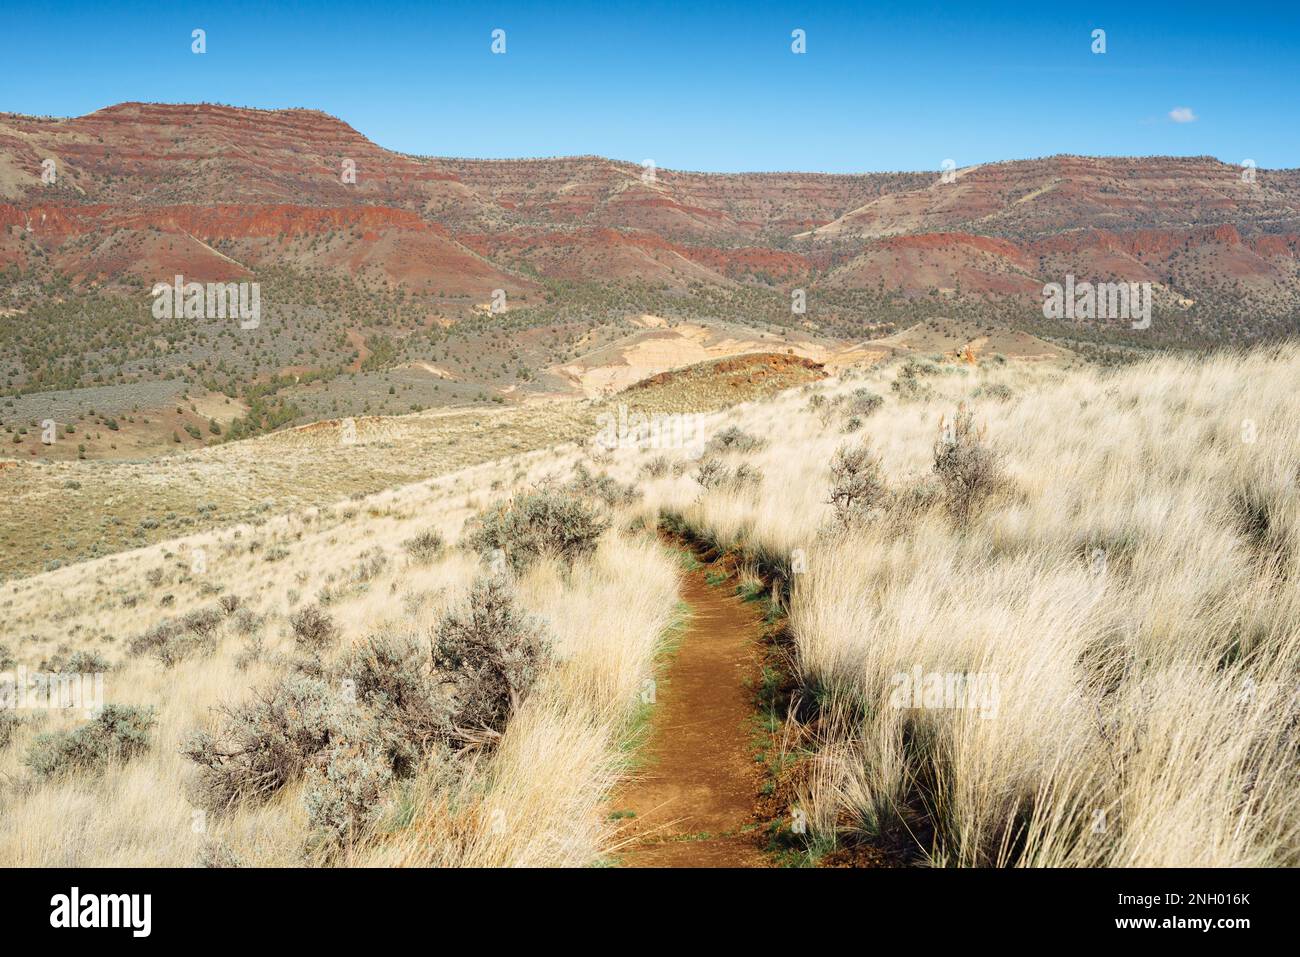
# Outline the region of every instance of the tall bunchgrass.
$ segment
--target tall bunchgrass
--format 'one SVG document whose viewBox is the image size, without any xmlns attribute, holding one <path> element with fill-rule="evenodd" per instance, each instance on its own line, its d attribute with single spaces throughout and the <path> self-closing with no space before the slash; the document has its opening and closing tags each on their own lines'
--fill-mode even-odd
<svg viewBox="0 0 1300 957">
<path fill-rule="evenodd" d="M 21 711 L 0 752 L 0 864 L 23 866 L 186 866 L 213 861 L 246 866 L 406 864 L 571 866 L 597 863 L 618 838 L 602 806 L 627 760 L 626 746 L 662 636 L 677 610 L 677 564 L 662 546 L 644 533 L 605 532 L 593 552 L 566 566 L 544 558 L 510 579 L 510 591 L 547 633 L 553 659 L 491 748 L 474 750 L 452 761 L 437 760 L 387 789 L 371 830 L 337 853 L 323 854 L 308 841 L 307 779 L 289 781 L 265 802 L 243 802 L 226 813 L 205 813 L 192 788 L 198 768 L 181 753 L 191 732 L 220 723 L 219 707 L 236 705 L 321 656 L 326 668 L 373 634 L 427 636 L 447 612 L 461 605 L 485 565 L 465 548 L 409 555 L 402 545 L 421 533 L 454 541 L 467 517 L 487 502 L 546 479 L 558 461 L 524 457 L 336 506 L 327 518 L 312 510 L 66 568 L 5 586 L 4 643 L 30 671 L 80 648 L 94 648 L 113 666 L 103 682 L 107 701 L 155 709 L 147 747 L 127 759 L 42 780 L 23 764 L 41 734 L 83 726 L 82 713 Z M 167 620 L 219 607 L 216 595 L 240 596 L 191 650 L 167 664 L 151 654 L 130 652 L 131 640 Z M 329 620 L 330 641 L 303 642 L 311 621 Z M 273 549 L 284 552 L 271 564 L 261 557 Z"/>
<path fill-rule="evenodd" d="M 820 748 L 802 797 L 816 826 L 845 840 L 908 833 L 920 858 L 943 865 L 1214 866 L 1300 864 L 1296 681 L 1300 670 L 1300 429 L 1300 349 L 1288 346 L 1241 355 L 1155 360 L 1120 371 L 1058 373 L 1046 366 L 949 368 L 927 378 L 931 397 L 887 404 L 854 439 L 870 446 L 893 498 L 887 513 L 842 529 L 830 505 L 831 463 L 844 438 L 822 403 L 792 392 L 765 406 L 738 409 L 724 420 L 768 440 L 746 459 L 764 474 L 763 486 L 738 493 L 692 489 L 678 478 L 649 482 L 644 507 L 673 515 L 702 537 L 790 569 L 797 554 L 807 573 L 792 575 L 790 606 L 797 679 L 819 710 Z M 979 441 L 995 454 L 998 480 L 980 500 L 952 509 L 944 481 L 943 429 L 964 402 L 1002 381 L 1015 387 L 972 407 Z M 995 675 L 999 695 L 995 716 L 970 708 L 904 707 L 890 701 L 897 674 L 922 673 Z M 819 389 L 833 397 L 849 387 L 831 382 Z M 867 375 L 884 385 L 889 369 Z"/>
<path fill-rule="evenodd" d="M 1032 363 L 935 366 L 923 394 L 900 399 L 888 365 L 705 417 L 712 435 L 734 426 L 756 442 L 718 442 L 709 452 L 731 475 L 743 464 L 750 481 L 702 487 L 688 449 L 615 450 L 599 467 L 644 492 L 618 512 L 595 552 L 568 567 L 543 557 L 514 578 L 519 602 L 548 623 L 555 662 L 512 718 L 495 747 L 435 763 L 393 786 L 374 830 L 330 864 L 584 865 L 598 862 L 614 838 L 602 812 L 605 795 L 627 765 L 626 738 L 675 600 L 677 571 L 644 529 L 665 518 L 775 578 L 788 608 L 794 677 L 806 723 L 797 738 L 818 745 L 798 795 L 818 842 L 881 841 L 932 864 L 1049 866 L 1292 865 L 1300 863 L 1296 685 L 1300 655 L 1300 349 L 1290 346 L 1241 355 L 1155 360 L 1116 373 Z M 39 865 L 181 865 L 215 857 L 253 865 L 302 862 L 307 823 L 301 783 L 288 784 L 269 802 L 219 818 L 195 817 L 180 742 L 213 711 L 294 667 L 293 614 L 319 603 L 340 633 L 327 658 L 376 632 L 423 633 L 463 598 L 483 565 L 463 549 L 405 556 L 400 544 L 425 531 L 454 543 L 469 515 L 590 458 L 571 446 L 550 457 L 522 456 L 324 510 L 294 513 L 69 567 L 0 587 L 7 614 L 2 642 L 28 667 L 86 648 L 110 658 L 109 701 L 155 709 L 148 750 L 91 773 L 32 779 L 21 759 L 38 735 L 76 724 L 68 716 L 24 716 L 0 756 L 0 863 Z M 240 595 L 241 609 L 171 667 L 123 647 L 162 620 L 212 606 L 216 593 Z M 994 708 L 906 707 L 892 696 L 900 673 L 996 678 Z M 873 507 L 837 521 L 832 503 L 833 456 L 847 441 L 870 451 Z M 965 436 L 995 454 L 968 458 L 993 470 L 977 496 L 954 501 L 965 483 L 943 473 L 969 459 L 940 453 L 961 402 L 973 415 Z M 863 386 L 887 399 L 848 439 L 841 419 Z M 207 550 L 207 572 L 192 572 L 195 549 Z"/>
</svg>

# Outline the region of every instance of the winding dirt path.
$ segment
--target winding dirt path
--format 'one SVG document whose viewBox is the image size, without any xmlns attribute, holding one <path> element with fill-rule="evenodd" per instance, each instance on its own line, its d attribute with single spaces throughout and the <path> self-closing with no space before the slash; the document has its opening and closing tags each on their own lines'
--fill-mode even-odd
<svg viewBox="0 0 1300 957">
<path fill-rule="evenodd" d="M 759 640 L 764 631 L 759 608 L 733 595 L 733 579 L 714 587 L 707 583 L 707 566 L 688 572 L 682 591 L 692 616 L 663 678 L 658 682 L 648 741 L 643 748 L 646 765 L 613 796 L 610 807 L 616 812 L 635 814 L 624 819 L 623 837 L 627 842 L 617 856 L 624 867 L 760 867 L 770 865 L 761 848 L 755 810 L 762 774 L 754 759 L 753 691 L 761 670 Z"/>
</svg>

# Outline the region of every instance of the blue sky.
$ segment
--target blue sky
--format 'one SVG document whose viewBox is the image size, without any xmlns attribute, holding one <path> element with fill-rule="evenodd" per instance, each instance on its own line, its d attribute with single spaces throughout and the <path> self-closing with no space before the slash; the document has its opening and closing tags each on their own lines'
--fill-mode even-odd
<svg viewBox="0 0 1300 957">
<path fill-rule="evenodd" d="M 697 3 L 620 2 L 538 4 L 406 2 L 337 3 L 99 3 L 22 1 L 0 12 L 0 111 L 76 116 L 119 101 L 216 102 L 262 107 L 313 107 L 341 117 L 381 146 L 416 154 L 492 157 L 597 154 L 678 169 L 864 171 L 937 168 L 949 157 L 959 165 L 1064 152 L 1105 155 L 1210 154 L 1235 164 L 1248 157 L 1264 168 L 1300 166 L 1300 4 L 999 3 Z M 207 53 L 190 52 L 193 28 L 207 30 Z M 791 30 L 806 30 L 807 53 L 791 53 Z M 506 54 L 491 53 L 491 30 L 506 30 Z M 1106 53 L 1091 53 L 1093 28 L 1106 30 Z M 1196 119 L 1175 123 L 1169 112 L 1186 107 Z"/>
</svg>

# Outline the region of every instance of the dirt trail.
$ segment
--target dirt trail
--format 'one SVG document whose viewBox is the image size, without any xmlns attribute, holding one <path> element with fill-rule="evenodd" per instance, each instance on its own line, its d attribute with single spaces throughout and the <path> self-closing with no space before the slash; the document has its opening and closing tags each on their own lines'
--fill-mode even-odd
<svg viewBox="0 0 1300 957">
<path fill-rule="evenodd" d="M 751 690 L 761 670 L 758 640 L 764 631 L 759 609 L 734 595 L 732 579 L 716 587 L 706 583 L 707 567 L 688 572 L 681 595 L 691 608 L 691 618 L 664 678 L 658 682 L 649 738 L 642 751 L 647 763 L 611 800 L 611 809 L 636 813 L 625 821 L 623 835 L 629 842 L 617 855 L 624 867 L 768 867 L 754 815 L 761 773 L 753 758 L 754 714 Z"/>
</svg>

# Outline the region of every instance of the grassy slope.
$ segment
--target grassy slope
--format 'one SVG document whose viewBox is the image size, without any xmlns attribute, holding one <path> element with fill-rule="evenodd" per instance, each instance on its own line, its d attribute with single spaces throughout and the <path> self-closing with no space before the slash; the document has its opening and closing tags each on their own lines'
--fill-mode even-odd
<svg viewBox="0 0 1300 957">
<path fill-rule="evenodd" d="M 859 373 L 710 416 L 711 432 L 733 422 L 766 442 L 758 451 L 724 455 L 731 467 L 745 461 L 762 473 L 757 485 L 701 490 L 691 461 L 651 479 L 641 469 L 660 453 L 633 449 L 600 455 L 598 464 L 646 493 L 634 512 L 647 520 L 674 513 L 698 534 L 790 576 L 795 675 L 821 721 L 799 730 L 820 745 L 798 791 L 820 845 L 880 841 L 909 826 L 935 864 L 1294 864 L 1300 800 L 1295 794 L 1294 677 L 1300 664 L 1300 525 L 1296 524 L 1298 350 L 1201 361 L 1165 359 L 1114 374 L 1030 364 L 944 365 L 923 380 L 930 394 L 905 402 L 890 389 L 897 366 Z M 287 610 L 325 588 L 341 591 L 337 613 L 346 634 L 355 638 L 387 622 L 424 624 L 462 589 L 473 568 L 459 556 L 429 570 L 403 568 L 395 543 L 426 525 L 454 538 L 465 516 L 496 496 L 592 457 L 575 448 L 495 462 L 319 513 L 294 511 L 255 527 L 221 531 L 63 569 L 3 586 L 5 638 L 26 662 L 78 646 L 109 650 L 164 616 L 203 605 L 217 587 L 243 594 L 264 614 L 273 646 Z M 535 840 L 502 843 L 479 819 L 430 814 L 371 853 L 382 862 L 588 862 L 602 840 L 591 811 L 615 771 L 616 745 L 590 747 L 591 714 L 566 709 L 549 697 L 519 725 L 518 747 L 502 748 L 501 793 Z M 105 862 L 183 861 L 195 852 L 173 748 L 104 778 L 6 795 L 4 860 L 76 862 L 79 847 Z M 993 384 L 1007 387 L 1010 399 L 978 398 L 974 407 L 1009 481 L 960 528 L 941 503 L 886 512 L 849 536 L 828 535 L 828 460 L 847 441 L 869 441 L 892 491 L 915 489 L 928 479 L 936 432 L 958 402 Z M 672 609 L 672 592 L 653 552 L 633 540 L 566 585 L 538 577 L 523 593 L 584 651 L 573 660 L 609 662 L 611 650 L 635 648 L 620 664 L 582 666 L 610 689 L 649 673 L 654 641 Z M 163 703 L 169 735 L 202 718 L 206 705 L 242 692 L 274 659 L 235 672 L 233 638 L 219 655 L 166 674 L 150 662 L 132 662 L 113 682 L 136 703 Z M 963 709 L 890 707 L 892 677 L 916 666 L 928 672 L 997 674 L 996 716 Z M 290 860 L 300 843 L 301 810 L 291 789 L 276 805 L 239 819 L 220 834 L 255 862 Z M 864 387 L 889 397 L 856 434 L 843 433 L 849 413 L 834 398 Z M 170 815 L 128 826 L 128 814 L 165 798 Z M 535 786 L 556 789 L 566 825 L 557 828 Z M 429 858 L 430 839 L 467 834 L 445 857 Z M 627 605 L 635 616 L 612 645 L 603 637 Z M 86 813 L 77 845 L 55 825 Z M 417 807 L 433 808 L 436 783 L 426 782 Z M 16 779 L 19 740 L 0 767 Z M 206 573 L 192 572 L 195 545 L 207 551 Z M 367 582 L 375 548 L 391 561 Z M 185 832 L 166 856 L 163 827 Z M 589 786 L 571 787 L 566 767 Z M 659 597 L 639 604 L 642 587 Z"/>
<path fill-rule="evenodd" d="M 355 419 L 355 443 L 347 444 L 341 419 L 256 439 L 147 461 L 31 463 L 0 469 L 0 496 L 14 506 L 0 526 L 0 575 L 28 574 L 67 562 L 102 556 L 206 529 L 256 521 L 295 508 L 327 505 L 347 497 L 397 487 L 523 452 L 594 439 L 599 430 L 598 417 L 625 404 L 632 410 L 673 412 L 714 410 L 730 403 L 766 395 L 815 376 L 799 366 L 768 375 L 728 376 L 722 389 L 700 384 L 695 373 L 616 396 L 604 403 L 558 402 L 530 406 Z"/>
<path fill-rule="evenodd" d="M 818 708 L 821 757 L 809 773 L 803 798 L 820 830 L 848 842 L 886 840 L 910 828 L 931 861 L 945 864 L 1294 865 L 1300 800 L 1287 783 L 1296 776 L 1294 678 L 1300 663 L 1300 523 L 1296 522 L 1300 445 L 1294 425 L 1300 403 L 1290 385 L 1300 370 L 1300 350 L 1288 348 L 1204 361 L 1165 359 L 1110 375 L 1089 371 L 1063 376 L 1046 367 L 952 366 L 925 381 L 933 396 L 913 402 L 895 401 L 887 369 L 868 375 L 865 386 L 892 397 L 853 438 L 841 434 L 845 414 L 789 393 L 768 406 L 739 409 L 728 418 L 769 443 L 744 459 L 765 476 L 759 486 L 703 492 L 678 478 L 647 487 L 647 507 L 679 514 L 696 533 L 793 575 L 791 614 L 798 679 Z M 940 421 L 990 381 L 1010 387 L 1010 400 L 976 399 L 976 412 L 1009 482 L 960 528 L 942 505 L 889 508 L 850 535 L 829 534 L 829 459 L 842 442 L 864 440 L 876 451 L 889 489 L 904 494 L 929 481 Z M 926 673 L 996 675 L 999 691 L 995 718 L 967 709 L 891 707 L 893 678 L 918 666 Z M 828 388 L 831 395 L 864 385 L 855 381 Z"/>
</svg>

